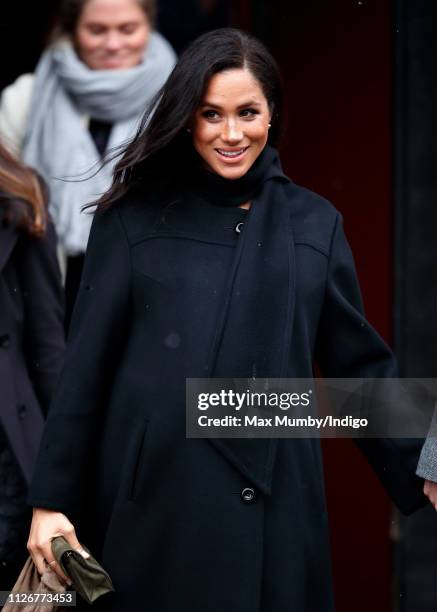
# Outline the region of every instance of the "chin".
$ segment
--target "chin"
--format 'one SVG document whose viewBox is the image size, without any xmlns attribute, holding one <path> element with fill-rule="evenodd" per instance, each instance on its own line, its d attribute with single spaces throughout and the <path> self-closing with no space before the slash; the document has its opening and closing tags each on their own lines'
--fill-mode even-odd
<svg viewBox="0 0 437 612">
<path fill-rule="evenodd" d="M 116 70 L 125 69 L 131 66 L 125 63 L 127 62 L 116 62 L 106 61 L 108 62 L 103 62 L 100 68 L 101 69 L 106 70 L 104 69 L 111 70 Z"/>
<path fill-rule="evenodd" d="M 217 167 L 213 168 L 214 172 L 226 179 L 231 180 L 236 180 L 242 177 L 247 173 L 250 168 L 251 167 L 245 164 L 243 167 Z"/>
<path fill-rule="evenodd" d="M 95 69 L 100 70 L 122 70 L 131 68 L 137 65 L 140 61 L 136 61 L 136 58 L 127 58 L 125 57 L 117 59 L 113 58 L 101 59 L 94 61 Z"/>
<path fill-rule="evenodd" d="M 229 180 L 236 180 L 242 177 L 246 174 L 247 171 L 228 171 L 226 172 L 221 173 L 222 177 Z"/>
</svg>

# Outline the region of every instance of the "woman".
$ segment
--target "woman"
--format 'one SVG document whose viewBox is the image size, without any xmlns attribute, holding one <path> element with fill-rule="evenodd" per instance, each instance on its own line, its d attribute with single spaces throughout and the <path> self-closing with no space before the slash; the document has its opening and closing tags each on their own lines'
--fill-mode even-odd
<svg viewBox="0 0 437 612">
<path fill-rule="evenodd" d="M 50 549 L 50 537 L 61 532 L 80 550 L 79 538 L 93 549 L 114 580 L 116 594 L 101 599 L 99 610 L 118 611 L 141 608 L 162 612 L 329 611 L 333 610 L 321 450 L 318 439 L 291 440 L 187 439 L 185 435 L 185 378 L 312 377 L 314 358 L 328 377 L 392 377 L 395 367 L 392 353 L 365 320 L 352 259 L 342 230 L 340 215 L 326 200 L 292 183 L 282 172 L 275 146 L 282 128 L 280 76 L 274 60 L 258 41 L 234 29 L 211 31 L 194 42 L 180 58 L 152 115 L 119 162 L 111 189 L 100 201 L 89 243 L 82 284 L 75 309 L 64 371 L 53 403 L 29 498 L 34 511 L 29 548 L 40 572 L 47 563 L 59 572 Z M 419 449 L 407 441 L 361 440 L 362 448 L 399 506 L 408 513 L 423 502 L 420 479 L 414 474 Z"/>
<path fill-rule="evenodd" d="M 34 75 L 23 75 L 3 93 L 0 106 L 0 134 L 12 151 L 41 172 L 49 183 L 51 194 L 51 212 L 61 244 L 68 258 L 66 283 L 67 315 L 68 321 L 77 291 L 91 222 L 89 215 L 81 213 L 82 203 L 94 200 L 110 186 L 113 167 L 108 163 L 101 173 L 88 172 L 106 151 L 123 143 L 134 134 L 144 110 L 166 80 L 174 65 L 175 55 L 167 41 L 153 29 L 155 13 L 154 0 L 62 0 L 53 43 L 43 55 Z"/>
<path fill-rule="evenodd" d="M 62 362 L 64 345 L 63 322 L 63 296 L 56 254 L 56 242 L 54 229 L 47 216 L 44 191 L 34 172 L 16 162 L 0 145 L 0 431 L 0 583 L 4 589 L 13 586 L 26 552 L 26 539 L 30 516 L 25 504 L 26 491 L 43 427 L 43 421 Z"/>
</svg>

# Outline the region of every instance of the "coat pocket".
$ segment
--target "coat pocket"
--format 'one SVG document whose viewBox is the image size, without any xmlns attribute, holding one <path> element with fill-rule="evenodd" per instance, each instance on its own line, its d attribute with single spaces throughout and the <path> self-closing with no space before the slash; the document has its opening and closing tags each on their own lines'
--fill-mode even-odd
<svg viewBox="0 0 437 612">
<path fill-rule="evenodd" d="M 143 475 L 145 467 L 146 451 L 147 445 L 148 421 L 145 421 L 136 438 L 130 463 L 130 467 L 131 465 L 127 499 L 134 502 L 139 495 Z"/>
</svg>

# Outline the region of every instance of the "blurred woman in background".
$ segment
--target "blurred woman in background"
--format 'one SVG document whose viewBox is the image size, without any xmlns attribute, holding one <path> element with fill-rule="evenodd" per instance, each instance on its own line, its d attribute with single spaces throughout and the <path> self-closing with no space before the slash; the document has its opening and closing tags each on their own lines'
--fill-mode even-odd
<svg viewBox="0 0 437 612">
<path fill-rule="evenodd" d="M 175 62 L 175 55 L 169 43 L 153 29 L 156 13 L 154 0 L 62 0 L 52 43 L 43 55 L 33 75 L 23 75 L 12 85 L 4 90 L 0 105 L 0 134 L 10 150 L 43 174 L 50 186 L 51 198 L 50 208 L 61 245 L 67 257 L 66 286 L 67 322 L 70 317 L 80 279 L 91 220 L 90 216 L 81 212 L 81 206 L 105 191 L 111 183 L 113 166 L 109 163 L 98 173 L 88 172 L 107 150 L 122 144 L 134 135 L 140 117 L 169 75 Z"/>
<path fill-rule="evenodd" d="M 62 362 L 64 346 L 63 315 L 63 295 L 59 268 L 57 260 L 55 231 L 47 215 L 44 190 L 36 175 L 28 168 L 16 162 L 6 150 L 0 145 L 0 416 L 0 584 L 3 589 L 13 586 L 26 554 L 26 541 L 29 516 L 24 501 L 44 418 Z"/>
</svg>

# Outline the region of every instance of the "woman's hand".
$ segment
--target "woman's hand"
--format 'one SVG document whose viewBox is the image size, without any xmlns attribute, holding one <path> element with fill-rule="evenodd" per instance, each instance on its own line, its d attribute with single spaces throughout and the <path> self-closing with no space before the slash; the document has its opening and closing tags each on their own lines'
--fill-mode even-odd
<svg viewBox="0 0 437 612">
<path fill-rule="evenodd" d="M 423 490 L 425 495 L 427 496 L 431 503 L 437 511 L 437 483 L 427 480 L 425 480 L 424 486 Z"/>
<path fill-rule="evenodd" d="M 84 550 L 77 539 L 74 527 L 64 514 L 54 511 L 41 508 L 34 508 L 32 522 L 27 547 L 35 565 L 39 573 L 43 574 L 46 570 L 48 566 L 64 581 L 71 585 L 71 582 L 63 572 L 54 558 L 51 548 L 51 540 L 57 536 L 63 536 L 75 550 L 76 550 L 85 558 L 89 557 L 88 553 Z"/>
</svg>

